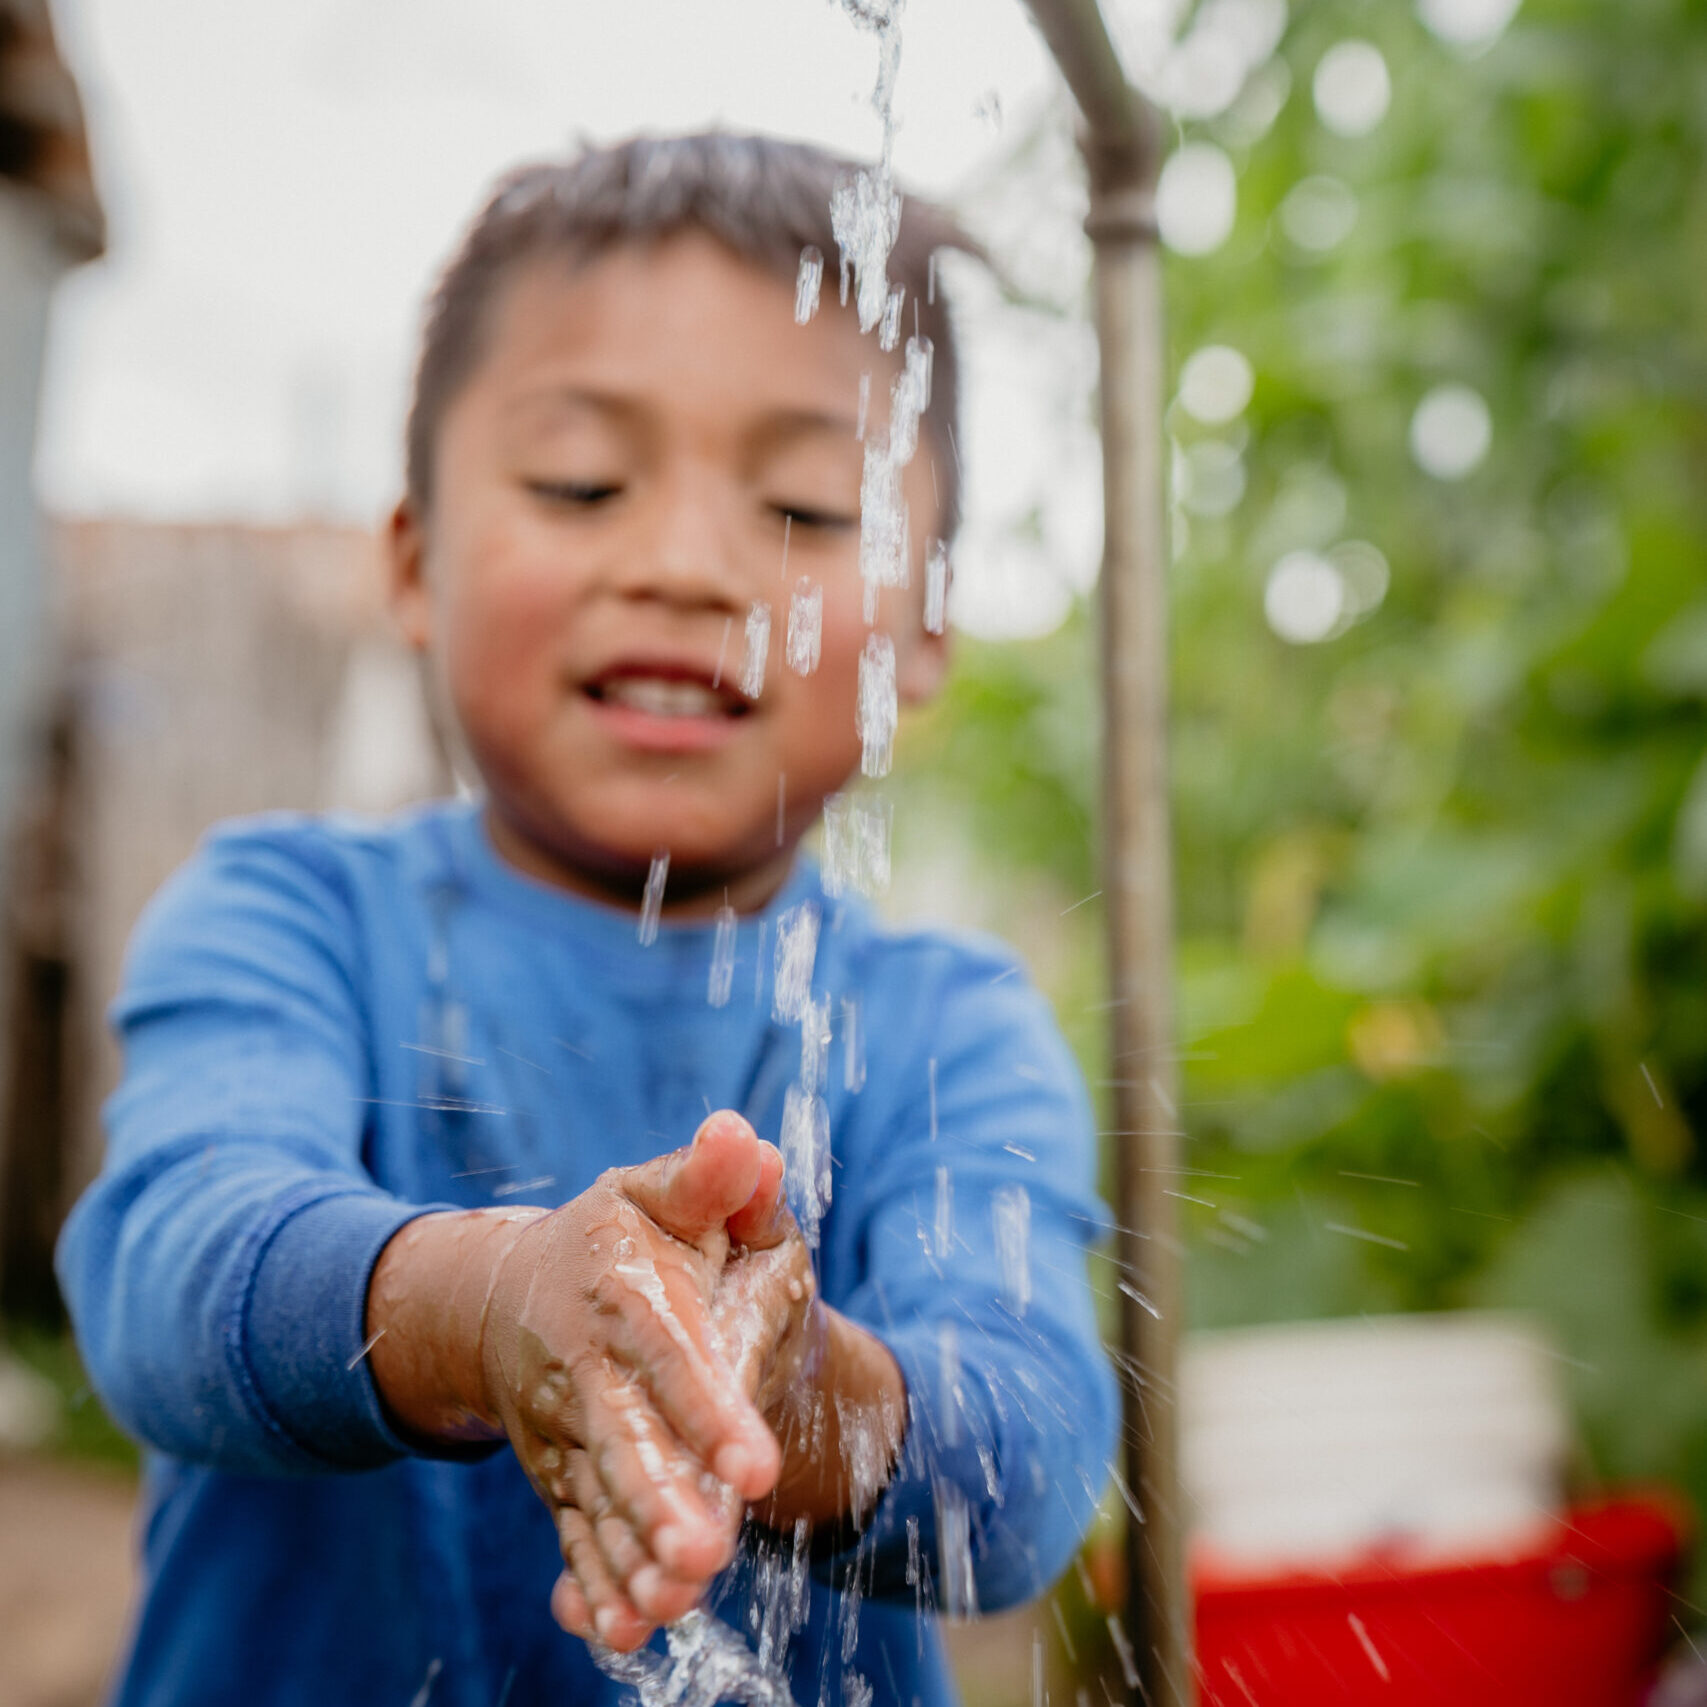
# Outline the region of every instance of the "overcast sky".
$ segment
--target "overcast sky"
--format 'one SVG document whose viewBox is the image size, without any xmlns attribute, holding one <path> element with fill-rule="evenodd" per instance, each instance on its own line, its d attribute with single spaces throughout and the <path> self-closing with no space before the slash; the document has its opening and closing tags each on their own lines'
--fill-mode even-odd
<svg viewBox="0 0 1707 1707">
<path fill-rule="evenodd" d="M 423 288 L 492 176 L 520 157 L 561 148 L 568 138 L 720 123 L 807 138 L 874 157 L 880 130 L 868 103 L 877 50 L 831 0 L 292 0 L 56 0 L 61 39 L 84 91 L 111 236 L 108 257 L 67 281 L 57 307 L 37 471 L 44 501 L 62 511 L 283 518 L 309 508 L 370 520 L 394 493 L 404 384 Z M 949 190 L 995 149 L 1002 114 L 1024 111 L 1047 93 L 1053 73 L 1018 0 L 911 0 L 896 100 L 898 171 L 928 192 Z"/>
</svg>

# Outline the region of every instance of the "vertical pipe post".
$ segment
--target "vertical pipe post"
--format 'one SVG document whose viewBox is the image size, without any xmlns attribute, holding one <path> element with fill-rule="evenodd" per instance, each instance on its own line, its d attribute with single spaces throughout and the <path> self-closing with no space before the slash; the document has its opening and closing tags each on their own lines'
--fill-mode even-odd
<svg viewBox="0 0 1707 1707">
<path fill-rule="evenodd" d="M 1117 1253 L 1126 1280 L 1144 1299 L 1120 1293 L 1127 1401 L 1124 1474 L 1144 1518 L 1127 1526 L 1127 1613 L 1142 1697 L 1149 1707 L 1182 1707 L 1192 1699 L 1182 1508 L 1178 1477 L 1177 1362 L 1184 1303 L 1176 1197 L 1180 1160 L 1180 1118 L 1172 984 L 1173 948 L 1171 833 L 1168 775 L 1167 607 L 1160 259 L 1153 216 L 1154 156 L 1147 150 L 1100 150 L 1093 135 L 1084 146 L 1091 176 L 1090 234 L 1095 245 L 1094 290 L 1101 362 L 1100 407 L 1105 497 L 1105 549 L 1099 589 L 1103 691 L 1103 856 L 1111 996 L 1110 1055 L 1116 1139 Z"/>
<path fill-rule="evenodd" d="M 1143 1518 L 1127 1523 L 1126 1623 L 1136 1672 L 1128 1680 L 1128 1700 L 1149 1707 L 1190 1707 L 1195 1697 L 1177 1436 L 1177 1363 L 1184 1304 L 1176 1199 L 1168 1193 L 1179 1176 L 1181 1132 L 1172 992 L 1173 932 L 1169 793 L 1164 385 L 1161 278 L 1154 198 L 1161 143 L 1155 115 L 1125 78 L 1096 0 L 1026 0 L 1081 110 L 1090 202 L 1086 227 L 1094 246 L 1094 291 L 1098 344 L 1106 538 L 1099 592 L 1103 689 L 1103 862 L 1111 992 L 1111 1073 L 1116 1139 L 1116 1253 L 1125 1281 L 1142 1299 L 1120 1292 L 1125 1411 L 1123 1474 Z"/>
</svg>

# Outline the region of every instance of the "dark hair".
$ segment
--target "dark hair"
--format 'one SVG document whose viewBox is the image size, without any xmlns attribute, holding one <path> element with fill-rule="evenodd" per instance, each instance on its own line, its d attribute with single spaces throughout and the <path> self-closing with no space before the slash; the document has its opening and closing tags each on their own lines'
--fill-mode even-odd
<svg viewBox="0 0 1707 1707">
<path fill-rule="evenodd" d="M 406 478 L 409 500 L 424 514 L 431 502 L 435 442 L 444 412 L 480 361 L 491 305 L 519 267 L 548 255 L 588 260 L 624 242 L 655 240 L 692 227 L 703 230 L 755 265 L 792 280 L 807 245 L 825 255 L 825 297 L 836 290 L 836 255 L 830 208 L 833 190 L 861 167 L 808 144 L 714 132 L 676 137 L 639 137 L 607 147 L 588 148 L 573 159 L 526 164 L 502 178 L 439 278 L 428 304 L 406 431 Z M 960 477 L 954 433 L 958 392 L 958 362 L 952 322 L 934 277 L 935 254 L 945 247 L 977 256 L 979 249 L 947 213 L 927 202 L 906 198 L 887 268 L 891 283 L 906 290 L 903 324 L 932 342 L 931 401 L 920 424 L 932 442 L 943 535 L 952 536 L 959 515 Z"/>
</svg>

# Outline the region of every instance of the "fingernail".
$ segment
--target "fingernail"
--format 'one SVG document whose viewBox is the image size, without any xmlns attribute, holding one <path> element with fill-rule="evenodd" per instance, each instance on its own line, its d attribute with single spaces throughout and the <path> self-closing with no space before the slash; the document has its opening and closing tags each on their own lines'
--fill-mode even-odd
<svg viewBox="0 0 1707 1707">
<path fill-rule="evenodd" d="M 594 1626 L 600 1638 L 608 1643 L 617 1620 L 616 1610 L 608 1605 L 601 1605 L 594 1614 Z"/>
<path fill-rule="evenodd" d="M 637 1569 L 629 1580 L 628 1589 L 630 1599 L 644 1612 L 647 1603 L 653 1602 L 663 1584 L 663 1573 L 656 1563 L 648 1563 Z"/>
<path fill-rule="evenodd" d="M 681 1564 L 682 1550 L 686 1544 L 687 1538 L 681 1529 L 673 1524 L 667 1524 L 656 1532 L 652 1539 L 653 1552 L 665 1565 L 673 1568 Z"/>
<path fill-rule="evenodd" d="M 721 1480 L 733 1486 L 738 1485 L 751 1462 L 749 1453 L 739 1445 L 729 1441 L 718 1449 L 713 1462 L 713 1470 Z"/>
</svg>

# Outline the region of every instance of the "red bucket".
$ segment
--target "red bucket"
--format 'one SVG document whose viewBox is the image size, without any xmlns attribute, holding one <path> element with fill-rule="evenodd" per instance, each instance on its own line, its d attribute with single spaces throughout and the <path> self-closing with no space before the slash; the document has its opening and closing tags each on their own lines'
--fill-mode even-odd
<svg viewBox="0 0 1707 1707">
<path fill-rule="evenodd" d="M 1677 1503 L 1663 1496 L 1635 1496 L 1572 1508 L 1551 1533 L 1522 1552 L 1414 1565 L 1370 1554 L 1340 1571 L 1256 1575 L 1199 1550 L 1192 1563 L 1202 1707 L 1333 1707 L 1333 1703 L 1383 1707 L 1639 1707 L 1672 1628 L 1669 1586 L 1682 1556 L 1688 1525 Z"/>
</svg>

